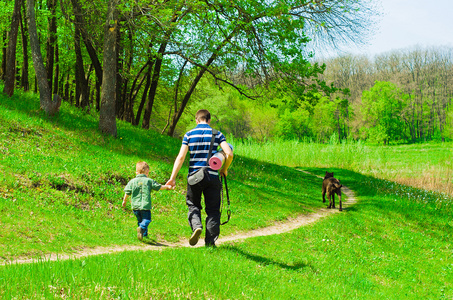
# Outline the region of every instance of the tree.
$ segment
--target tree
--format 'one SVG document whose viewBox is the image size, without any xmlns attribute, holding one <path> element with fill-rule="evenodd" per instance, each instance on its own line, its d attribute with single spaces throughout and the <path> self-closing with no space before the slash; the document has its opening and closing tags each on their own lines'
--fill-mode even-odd
<svg viewBox="0 0 453 300">
<path fill-rule="evenodd" d="M 450 104 L 446 113 L 446 119 L 444 135 L 451 140 L 453 140 L 453 106 L 451 105 Z"/>
<path fill-rule="evenodd" d="M 381 82 L 377 81 L 373 87 L 368 91 L 363 91 L 362 102 L 362 113 L 367 124 L 368 138 L 373 141 L 387 143 L 391 140 L 402 139 L 406 139 L 405 124 L 403 120 L 402 115 L 408 96 L 401 91 L 395 84 L 388 82 Z"/>
<path fill-rule="evenodd" d="M 21 15 L 20 25 L 21 29 L 22 45 L 23 58 L 23 62 L 21 78 L 21 84 L 23 88 L 24 91 L 28 91 L 30 87 L 29 78 L 29 65 L 28 44 L 28 30 L 27 25 L 25 21 L 25 1 L 22 1 L 23 12 Z"/>
<path fill-rule="evenodd" d="M 306 109 L 301 107 L 296 110 L 292 111 L 290 109 L 286 109 L 282 115 L 280 115 L 280 118 L 276 126 L 276 131 L 278 136 L 287 139 L 295 139 L 299 140 L 304 137 L 311 136 L 310 121 L 310 112 Z"/>
<path fill-rule="evenodd" d="M 116 53 L 118 26 L 119 26 L 118 13 L 117 7 L 119 0 L 109 0 L 107 15 L 104 30 L 104 44 L 103 75 L 100 114 L 99 125 L 100 131 L 116 137 L 117 133 L 115 104 L 116 102 L 116 90 L 115 86 L 116 80 L 116 66 L 117 51 Z"/>
<path fill-rule="evenodd" d="M 39 87 L 40 97 L 40 106 L 47 114 L 52 115 L 56 114 L 59 110 L 61 102 L 61 98 L 56 94 L 52 100 L 51 91 L 47 81 L 46 70 L 44 66 L 41 52 L 40 47 L 36 25 L 36 21 L 34 7 L 34 0 L 27 0 L 27 11 L 30 40 L 31 52 L 32 50 L 33 63 Z"/>
<path fill-rule="evenodd" d="M 291 78 L 307 78 L 314 73 L 308 73 L 306 57 L 300 54 L 305 50 L 309 38 L 306 34 L 310 26 L 318 28 L 322 27 L 331 36 L 346 37 L 353 34 L 364 34 L 365 26 L 360 26 L 368 23 L 364 17 L 369 11 L 363 1 L 312 1 L 308 2 L 294 1 L 270 1 L 266 2 L 256 1 L 242 1 L 238 2 L 224 1 L 207 2 L 207 8 L 196 10 L 183 20 L 191 25 L 185 29 L 193 45 L 184 50 L 176 51 L 184 60 L 188 60 L 198 71 L 180 104 L 178 111 L 174 113 L 168 134 L 173 135 L 176 125 L 200 79 L 205 73 L 210 75 L 217 81 L 237 87 L 238 91 L 243 94 L 247 94 L 246 90 L 236 86 L 224 72 L 217 72 L 216 69 L 220 64 L 231 75 L 240 71 L 249 76 L 254 76 L 257 83 L 265 83 L 272 79 L 272 75 L 286 77 L 292 70 L 299 69 Z M 330 17 L 336 21 L 326 22 Z M 206 43 L 206 37 L 209 37 L 209 43 Z M 198 54 L 193 57 L 192 53 Z"/>
<path fill-rule="evenodd" d="M 316 136 L 318 141 L 325 141 L 331 137 L 335 132 L 337 121 L 336 112 L 337 114 L 337 106 L 334 101 L 330 101 L 328 97 L 323 97 L 319 101 L 314 108 L 314 111 L 311 123 L 312 131 Z"/>
<path fill-rule="evenodd" d="M 178 123 L 199 88 L 199 84 L 206 75 L 219 87 L 229 86 L 247 99 L 255 99 L 260 95 L 250 90 L 258 85 L 264 86 L 274 80 L 295 80 L 294 90 L 306 100 L 311 101 L 311 91 L 316 88 L 306 80 L 317 74 L 309 67 L 306 43 L 323 28 L 332 37 L 336 34 L 343 36 L 363 31 L 364 27 L 354 25 L 367 11 L 365 0 L 285 1 L 274 0 L 265 2 L 256 0 L 234 1 L 225 0 L 201 1 L 196 0 L 134 1 L 116 0 L 117 20 L 115 58 L 115 84 L 107 83 L 116 92 L 101 90 L 103 75 L 112 72 L 103 70 L 106 52 L 102 50 L 109 38 L 100 30 L 106 19 L 109 1 L 97 0 L 50 0 L 38 2 L 35 11 L 38 18 L 35 25 L 42 41 L 47 43 L 45 54 L 48 80 L 52 85 L 54 93 L 60 91 L 71 104 L 76 94 L 76 105 L 86 106 L 96 98 L 96 107 L 100 109 L 100 102 L 104 101 L 104 108 L 108 107 L 106 93 L 114 93 L 116 117 L 135 123 L 143 117 L 144 127 L 165 128 L 170 135 L 175 134 Z M 0 11 L 1 20 L 9 19 L 12 5 L 1 0 L 9 9 Z M 25 66 L 26 44 L 22 43 L 22 55 L 18 56 L 18 65 Z M 39 80 L 43 77 L 36 65 L 35 79 Z M 39 83 L 41 96 L 45 97 L 44 85 Z M 61 60 L 52 67 L 52 58 Z M 33 53 L 37 53 L 36 45 L 32 45 Z M 3 21 L 0 27 L 4 33 L 4 25 Z M 326 22 L 331 15 L 332 23 Z M 54 38 L 58 28 L 58 39 Z M 265 132 L 272 131 L 270 126 Z M 251 120 L 256 123 L 261 120 Z"/>
<path fill-rule="evenodd" d="M 14 92 L 15 83 L 16 65 L 16 47 L 18 31 L 20 20 L 20 11 L 22 3 L 22 0 L 15 0 L 14 9 L 12 17 L 11 28 L 9 35 L 9 41 L 6 56 L 5 84 L 3 92 L 8 96 L 12 96 Z"/>
<path fill-rule="evenodd" d="M 47 3 L 49 11 L 51 15 L 48 19 L 48 37 L 46 47 L 46 60 L 47 78 L 49 85 L 50 90 L 52 91 L 53 84 L 54 84 L 53 80 L 55 56 L 56 42 L 57 29 L 56 16 L 56 10 L 57 0 L 48 0 Z M 54 83 L 57 84 L 57 82 Z"/>
</svg>

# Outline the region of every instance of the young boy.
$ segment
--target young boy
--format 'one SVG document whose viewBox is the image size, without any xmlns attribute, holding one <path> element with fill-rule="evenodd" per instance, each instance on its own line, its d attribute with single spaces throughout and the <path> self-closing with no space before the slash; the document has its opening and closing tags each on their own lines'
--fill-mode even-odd
<svg viewBox="0 0 453 300">
<path fill-rule="evenodd" d="M 122 206 L 125 207 L 127 198 L 131 195 L 131 203 L 133 211 L 138 221 L 137 234 L 138 239 L 141 240 L 148 234 L 148 226 L 151 221 L 151 190 L 159 191 L 160 190 L 169 190 L 173 187 L 169 185 L 162 185 L 147 177 L 149 173 L 149 166 L 145 161 L 141 161 L 136 164 L 136 177 L 128 182 L 124 190 L 125 194 L 123 199 Z"/>
</svg>

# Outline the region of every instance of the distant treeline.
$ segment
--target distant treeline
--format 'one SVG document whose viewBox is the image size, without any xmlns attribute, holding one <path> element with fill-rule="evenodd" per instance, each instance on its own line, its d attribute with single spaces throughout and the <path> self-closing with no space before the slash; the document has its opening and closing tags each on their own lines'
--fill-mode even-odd
<svg viewBox="0 0 453 300">
<path fill-rule="evenodd" d="M 350 94 L 346 97 L 354 115 L 350 114 L 342 120 L 346 125 L 347 131 L 342 133 L 346 136 L 352 136 L 356 138 L 370 138 L 378 141 L 401 140 L 411 141 L 453 138 L 453 111 L 451 107 L 453 95 L 453 49 L 448 47 L 424 48 L 416 47 L 411 49 L 397 50 L 377 55 L 372 60 L 366 56 L 356 55 L 345 55 L 325 61 L 327 67 L 322 78 L 340 88 L 347 88 Z"/>
<path fill-rule="evenodd" d="M 313 67 L 325 68 L 324 72 L 302 83 L 292 80 L 274 80 L 262 90 L 262 98 L 252 101 L 225 92 L 219 93 L 210 92 L 210 98 L 215 99 L 216 111 L 219 125 L 239 138 L 250 138 L 258 140 L 264 140 L 277 138 L 303 140 L 311 140 L 321 142 L 346 139 L 365 140 L 376 143 L 407 143 L 431 140 L 453 140 L 453 110 L 452 106 L 453 90 L 453 49 L 444 47 L 432 48 L 417 48 L 398 50 L 378 55 L 372 59 L 361 55 L 344 55 L 324 61 L 313 63 Z M 316 90 L 306 91 L 313 86 L 317 86 Z"/>
</svg>

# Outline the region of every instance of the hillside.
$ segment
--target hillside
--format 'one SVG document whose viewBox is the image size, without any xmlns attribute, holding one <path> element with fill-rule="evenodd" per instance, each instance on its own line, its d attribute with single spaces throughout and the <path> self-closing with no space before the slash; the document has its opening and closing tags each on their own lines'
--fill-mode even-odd
<svg viewBox="0 0 453 300">
<path fill-rule="evenodd" d="M 4 261 L 20 257 L 35 257 L 49 253 L 68 253 L 87 247 L 138 244 L 135 233 L 135 218 L 129 208 L 124 209 L 120 206 L 124 186 L 135 174 L 135 163 L 140 160 L 146 160 L 151 168 L 150 176 L 162 184 L 168 179 L 181 142 L 150 130 L 141 130 L 119 120 L 117 139 L 102 135 L 97 131 L 98 117 L 95 113 L 87 114 L 63 102 L 59 115 L 52 118 L 46 116 L 39 109 L 39 99 L 34 94 L 20 94 L 9 98 L 0 95 L 0 151 L 2 158 L 0 165 L 0 208 L 1 212 L 0 241 L 0 259 Z M 320 199 L 320 180 L 292 169 L 236 156 L 228 176 L 233 220 L 221 229 L 224 234 L 267 226 L 279 220 L 313 211 L 322 206 Z M 178 177 L 177 188 L 173 191 L 161 191 L 153 194 L 153 206 L 150 238 L 145 243 L 156 243 L 160 241 L 174 242 L 191 234 L 186 220 L 185 189 L 186 163 Z"/>
<path fill-rule="evenodd" d="M 0 150 L 2 155 L 0 185 L 0 260 L 0 299 L 15 299 L 239 299 L 452 299 L 453 289 L 451 199 L 445 195 L 403 185 L 345 169 L 328 167 L 356 194 L 357 202 L 340 213 L 330 214 L 317 221 L 284 233 L 227 241 L 216 248 L 170 247 L 148 247 L 160 251 L 139 251 L 143 245 L 175 244 L 189 235 L 184 199 L 186 165 L 180 173 L 175 191 L 155 192 L 151 238 L 141 243 L 136 238 L 134 217 L 129 209 L 121 209 L 122 190 L 127 180 L 134 176 L 134 163 L 140 159 L 150 162 L 153 177 L 162 183 L 167 179 L 181 141 L 118 122 L 118 139 L 103 136 L 97 132 L 97 116 L 84 114 L 65 103 L 58 117 L 48 118 L 39 111 L 37 97 L 28 94 L 6 99 L 0 97 Z M 253 229 L 265 227 L 288 217 L 319 211 L 322 206 L 320 177 L 326 169 L 306 166 L 295 169 L 250 159 L 236 155 L 229 176 L 232 216 L 231 222 L 221 228 L 223 236 L 244 236 Z M 52 262 L 46 254 L 86 253 L 99 246 L 112 247 L 133 250 Z M 36 263 L 16 264 L 8 261 L 33 257 Z"/>
</svg>

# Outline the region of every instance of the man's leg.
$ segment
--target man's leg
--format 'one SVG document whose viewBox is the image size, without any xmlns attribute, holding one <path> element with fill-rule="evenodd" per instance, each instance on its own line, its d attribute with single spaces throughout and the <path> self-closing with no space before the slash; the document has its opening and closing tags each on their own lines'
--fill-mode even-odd
<svg viewBox="0 0 453 300">
<path fill-rule="evenodd" d="M 220 196 L 221 188 L 221 181 L 217 178 L 211 178 L 208 185 L 203 191 L 205 202 L 205 210 L 207 215 L 206 222 L 206 229 L 205 242 L 206 246 L 214 246 L 217 239 L 220 233 L 220 216 L 221 194 Z"/>
<path fill-rule="evenodd" d="M 193 231 L 198 228 L 202 228 L 201 215 L 201 210 L 202 208 L 201 203 L 201 199 L 202 189 L 199 183 L 192 186 L 188 184 L 187 186 L 186 203 L 188 207 L 188 220 L 192 230 Z"/>
</svg>

